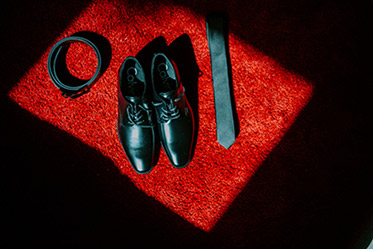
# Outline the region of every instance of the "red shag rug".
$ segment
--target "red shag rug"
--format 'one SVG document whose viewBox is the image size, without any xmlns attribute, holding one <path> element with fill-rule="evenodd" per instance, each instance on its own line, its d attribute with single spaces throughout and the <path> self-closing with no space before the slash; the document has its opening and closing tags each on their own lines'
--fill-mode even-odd
<svg viewBox="0 0 373 249">
<path fill-rule="evenodd" d="M 195 225 L 207 231 L 211 229 L 249 180 L 270 152 L 276 146 L 312 96 L 313 87 L 312 82 L 295 73 L 289 72 L 273 59 L 263 54 L 233 33 L 229 36 L 233 82 L 240 132 L 236 142 L 228 151 L 217 143 L 209 51 L 206 37 L 205 18 L 203 14 L 194 12 L 188 8 L 178 5 L 129 3 L 118 1 L 94 1 L 77 17 L 54 42 L 80 31 L 92 31 L 108 39 L 112 47 L 112 59 L 108 69 L 89 93 L 75 100 L 64 99 L 49 78 L 46 66 L 49 48 L 11 91 L 9 96 L 21 106 L 46 121 L 73 135 L 110 158 L 123 174 L 127 175 L 137 187 Z M 129 164 L 118 140 L 116 131 L 118 70 L 125 57 L 135 55 L 147 44 L 157 37 L 162 35 L 169 43 L 186 33 L 190 38 L 193 46 L 197 64 L 202 74 L 197 83 L 199 124 L 198 138 L 193 160 L 187 168 L 179 170 L 173 169 L 163 152 L 158 164 L 150 174 L 145 176 L 136 174 Z M 68 66 L 73 73 L 82 78 L 88 77 L 94 73 L 96 59 L 94 52 L 87 47 L 76 45 L 69 50 Z"/>
<path fill-rule="evenodd" d="M 335 7 L 331 4 L 305 3 L 292 10 L 288 2 L 283 8 L 280 1 L 190 1 L 186 3 L 163 1 L 139 1 L 97 0 L 88 3 L 73 17 L 63 30 L 50 40 L 40 56 L 8 92 L 9 98 L 30 113 L 87 144 L 108 159 L 108 170 L 113 164 L 123 176 L 128 177 L 134 186 L 194 226 L 206 232 L 213 231 L 216 224 L 226 213 L 244 189 L 247 195 L 251 180 L 266 161 L 275 161 L 274 165 L 296 164 L 295 158 L 308 158 L 311 163 L 317 164 L 325 158 L 328 149 L 319 146 L 328 133 L 321 128 L 315 133 L 312 126 L 293 132 L 291 137 L 300 138 L 296 142 L 303 150 L 284 142 L 296 151 L 294 155 L 290 149 L 281 149 L 281 141 L 313 98 L 319 83 L 334 73 L 345 69 L 322 64 L 324 68 L 319 67 L 317 61 L 327 58 L 329 64 L 344 58 L 335 52 L 329 56 L 325 49 L 334 46 L 326 43 L 325 48 L 321 43 L 329 41 L 327 37 L 343 20 L 349 5 Z M 198 116 L 198 135 L 193 159 L 189 166 L 183 169 L 174 169 L 162 150 L 159 162 L 152 172 L 146 175 L 136 174 L 128 162 L 118 140 L 116 130 L 118 69 L 126 56 L 134 56 L 150 42 L 160 36 L 164 37 L 169 44 L 181 37 L 190 39 L 196 63 L 201 73 L 194 85 L 185 81 L 186 92 Z M 80 31 L 94 32 L 109 40 L 111 47 L 111 59 L 108 68 L 89 93 L 73 100 L 63 98 L 48 76 L 46 64 L 49 51 L 57 41 Z M 205 14 L 217 10 L 225 10 L 230 16 L 229 48 L 232 67 L 233 86 L 239 125 L 239 134 L 236 141 L 230 149 L 226 150 L 216 142 L 216 132 L 210 59 L 206 35 Z M 298 207 L 288 200 L 289 194 L 281 201 L 281 193 L 287 188 L 282 186 L 281 191 L 276 193 L 276 187 L 267 189 L 264 195 L 257 186 L 253 191 L 257 191 L 254 205 L 265 214 L 284 217 L 283 223 L 294 222 L 288 212 Z M 94 52 L 88 46 L 73 44 L 68 52 L 67 65 L 73 74 L 82 78 L 89 78 L 95 71 L 96 60 Z M 300 163 L 301 170 L 291 166 L 295 173 L 284 172 L 279 168 L 267 180 L 285 184 L 291 188 L 299 185 L 285 181 L 300 182 L 309 175 L 314 176 L 318 172 L 310 172 Z M 251 227 L 231 242 L 232 248 L 252 248 L 243 235 L 256 228 Z M 301 124 L 306 124 L 313 115 L 329 104 L 313 105 L 314 113 L 303 117 Z M 68 12 L 61 4 L 55 4 L 56 16 Z M 266 201 L 267 196 L 277 196 L 276 207 Z M 266 242 L 251 238 L 252 243 L 263 246 Z M 323 154 L 322 159 L 312 159 L 313 152 Z M 45 29 L 52 29 L 46 20 L 42 23 Z M 276 147 L 277 157 L 268 158 Z M 254 224 L 261 224 L 260 214 Z M 269 21 L 273 14 L 277 23 Z M 305 222 L 312 223 L 310 218 L 304 217 Z M 323 175 L 326 181 L 334 178 Z M 328 118 L 327 113 L 317 119 Z M 350 118 L 336 115 L 338 119 Z M 278 219 L 275 226 L 281 227 Z M 350 14 L 349 18 L 354 20 L 355 16 Z M 318 49 L 324 57 L 317 55 Z M 328 94 L 320 93 L 327 99 Z M 307 53 L 308 49 L 316 54 Z M 60 150 L 67 146 L 62 144 Z M 188 234 L 191 240 L 196 239 Z M 344 34 L 333 31 L 337 35 Z M 319 72 L 315 77 L 314 71 Z"/>
</svg>

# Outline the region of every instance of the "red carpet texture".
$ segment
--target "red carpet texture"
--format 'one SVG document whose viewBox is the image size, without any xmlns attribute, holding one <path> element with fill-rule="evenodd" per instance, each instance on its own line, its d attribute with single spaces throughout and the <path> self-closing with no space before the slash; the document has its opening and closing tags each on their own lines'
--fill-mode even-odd
<svg viewBox="0 0 373 249">
<path fill-rule="evenodd" d="M 226 150 L 216 142 L 216 135 L 212 84 L 204 16 L 195 14 L 186 8 L 175 5 L 160 4 L 155 6 L 150 4 L 137 15 L 129 13 L 127 9 L 136 10 L 140 7 L 123 3 L 101 1 L 94 2 L 82 12 L 57 40 L 79 31 L 93 31 L 107 38 L 112 46 L 112 60 L 107 71 L 90 93 L 74 101 L 64 99 L 49 78 L 46 68 L 48 50 L 10 93 L 10 98 L 43 120 L 47 121 L 78 138 L 111 159 L 121 172 L 129 177 L 137 187 L 163 204 L 190 222 L 207 231 L 211 229 L 270 152 L 281 139 L 312 96 L 312 83 L 308 82 L 300 76 L 283 68 L 272 59 L 264 55 L 232 34 L 230 38 L 230 51 L 232 59 L 232 71 L 240 130 L 237 141 L 231 149 Z M 194 159 L 188 168 L 175 170 L 163 154 L 157 167 L 151 174 L 143 176 L 135 173 L 127 160 L 118 140 L 116 129 L 117 111 L 117 77 L 119 68 L 125 57 L 135 55 L 139 50 L 156 37 L 163 36 L 170 42 L 185 33 L 190 36 L 199 68 L 203 75 L 198 79 L 198 94 L 199 131 Z M 90 55 L 92 63 L 96 54 L 86 52 L 84 47 L 71 48 L 68 66 L 77 73 L 85 68 L 85 57 Z M 95 68 L 93 62 L 90 68 Z"/>
<path fill-rule="evenodd" d="M 174 1 L 124 1 L 99 0 L 76 3 L 52 2 L 43 6 L 10 7 L 10 34 L 7 45 L 15 49 L 3 52 L 14 60 L 12 66 L 4 64 L 7 83 L 2 86 L 5 111 L 10 117 L 7 121 L 9 154 L 18 158 L 8 162 L 16 168 L 6 170 L 11 175 L 20 175 L 19 185 L 8 195 L 24 205 L 23 198 L 14 198 L 24 192 L 30 199 L 30 217 L 21 218 L 27 225 L 38 219 L 45 227 L 31 234 L 31 241 L 42 246 L 54 242 L 52 248 L 140 248 L 158 245 L 173 248 L 296 248 L 348 248 L 365 243 L 364 235 L 367 230 L 372 197 L 365 166 L 361 161 L 359 126 L 363 122 L 359 106 L 363 103 L 362 92 L 365 81 L 362 49 L 365 43 L 364 24 L 368 21 L 362 4 L 343 2 L 302 1 L 295 3 L 276 1 L 189 1 L 185 3 Z M 183 169 L 174 169 L 162 150 L 158 165 L 147 175 L 136 174 L 128 162 L 119 142 L 116 130 L 118 69 L 126 56 L 134 56 L 157 37 L 164 37 L 182 69 L 186 94 L 196 114 L 198 131 L 194 157 L 189 166 Z M 105 38 L 111 45 L 110 62 L 105 72 L 89 93 L 73 100 L 63 98 L 48 76 L 46 64 L 49 51 L 57 41 L 80 31 L 93 32 Z M 229 49 L 232 66 L 233 89 L 239 126 L 239 136 L 229 151 L 217 143 L 210 59 L 206 37 L 205 14 L 223 10 L 230 15 Z M 94 52 L 86 45 L 72 44 L 67 57 L 67 66 L 72 74 L 81 78 L 90 78 L 94 73 L 97 61 Z M 194 77 L 188 64 L 190 57 L 200 73 Z M 43 233 L 50 238 L 41 243 Z M 21 190 L 28 184 L 32 186 L 31 190 Z"/>
</svg>

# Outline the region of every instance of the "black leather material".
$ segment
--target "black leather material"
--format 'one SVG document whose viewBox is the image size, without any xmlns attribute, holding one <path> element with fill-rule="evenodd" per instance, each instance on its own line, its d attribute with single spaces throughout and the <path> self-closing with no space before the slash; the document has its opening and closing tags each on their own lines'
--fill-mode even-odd
<svg viewBox="0 0 373 249">
<path fill-rule="evenodd" d="M 90 32 L 85 32 L 85 35 L 75 34 L 72 36 L 63 39 L 56 43 L 52 48 L 49 54 L 48 58 L 47 67 L 49 75 L 51 79 L 54 84 L 62 93 L 64 97 L 76 98 L 89 91 L 93 84 L 97 81 L 104 70 L 103 66 L 102 49 L 100 49 L 100 44 L 96 44 L 95 39 L 90 39 L 90 37 L 96 38 L 97 35 L 93 36 Z M 78 43 L 76 42 L 84 43 L 90 46 L 94 51 L 96 55 L 97 59 L 97 67 L 95 72 L 92 78 L 88 80 L 83 80 L 75 77 L 70 74 L 67 68 L 66 63 L 66 55 L 68 50 L 71 43 Z"/>
<path fill-rule="evenodd" d="M 153 107 L 147 96 L 148 86 L 143 68 L 139 62 L 135 57 L 127 57 L 120 67 L 119 74 L 118 101 L 118 122 L 117 126 L 119 139 L 129 161 L 136 172 L 142 174 L 149 173 L 157 162 L 159 154 L 160 146 L 158 132 L 156 128 L 156 121 L 155 114 L 152 109 Z"/>
<path fill-rule="evenodd" d="M 156 113 L 161 143 L 169 160 L 175 168 L 181 168 L 187 166 L 191 160 L 195 126 L 193 113 L 185 95 L 184 88 L 181 83 L 178 71 L 176 66 L 164 53 L 156 53 L 153 58 L 151 68 L 151 75 L 153 90 L 153 103 Z"/>
<path fill-rule="evenodd" d="M 212 73 L 214 92 L 215 112 L 216 116 L 217 140 L 221 145 L 227 149 L 234 143 L 236 136 L 236 132 L 234 110 L 232 84 L 232 79 L 230 73 L 230 61 L 228 49 L 228 34 L 227 30 L 228 26 L 227 17 L 223 14 L 218 14 L 214 13 L 207 16 L 206 20 L 207 36 L 210 54 Z"/>
</svg>

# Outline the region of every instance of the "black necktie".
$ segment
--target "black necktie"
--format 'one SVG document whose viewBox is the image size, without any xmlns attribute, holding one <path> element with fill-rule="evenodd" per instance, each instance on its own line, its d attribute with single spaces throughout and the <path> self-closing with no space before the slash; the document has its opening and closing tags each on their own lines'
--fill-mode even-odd
<svg viewBox="0 0 373 249">
<path fill-rule="evenodd" d="M 209 14 L 206 19 L 207 36 L 211 61 L 212 74 L 214 93 L 214 98 L 216 118 L 217 136 L 217 141 L 227 149 L 234 143 L 236 135 L 233 113 L 232 98 L 231 94 L 232 92 L 231 86 L 232 84 L 229 69 L 230 64 L 228 50 L 227 18 L 225 15 Z"/>
</svg>

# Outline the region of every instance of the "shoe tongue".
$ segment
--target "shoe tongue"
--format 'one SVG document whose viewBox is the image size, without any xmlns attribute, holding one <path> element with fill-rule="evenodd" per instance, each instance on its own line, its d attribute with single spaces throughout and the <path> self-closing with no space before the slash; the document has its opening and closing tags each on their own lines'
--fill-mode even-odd
<svg viewBox="0 0 373 249">
<path fill-rule="evenodd" d="M 175 91 L 170 91 L 166 92 L 160 92 L 159 94 L 161 98 L 168 99 L 172 99 L 174 97 Z"/>
<path fill-rule="evenodd" d="M 142 98 L 141 96 L 126 96 L 126 99 L 132 103 L 135 103 L 136 104 L 141 102 Z"/>
</svg>

